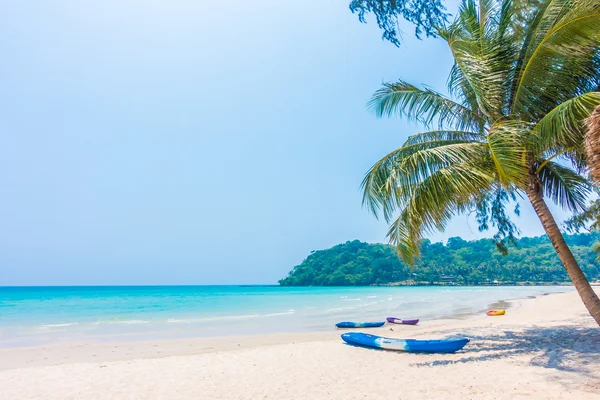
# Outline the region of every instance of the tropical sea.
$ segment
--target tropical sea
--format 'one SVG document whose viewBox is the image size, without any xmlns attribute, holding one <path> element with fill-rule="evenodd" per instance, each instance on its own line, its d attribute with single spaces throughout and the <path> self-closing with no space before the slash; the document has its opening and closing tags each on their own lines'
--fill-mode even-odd
<svg viewBox="0 0 600 400">
<path fill-rule="evenodd" d="M 28 346 L 65 341 L 119 341 L 268 333 L 331 330 L 336 322 L 347 320 L 378 321 L 390 316 L 425 320 L 464 317 L 481 311 L 501 300 L 510 300 L 573 290 L 567 286 L 487 287 L 294 287 L 266 286 L 106 286 L 102 287 L 0 287 L 0 347 Z"/>
</svg>

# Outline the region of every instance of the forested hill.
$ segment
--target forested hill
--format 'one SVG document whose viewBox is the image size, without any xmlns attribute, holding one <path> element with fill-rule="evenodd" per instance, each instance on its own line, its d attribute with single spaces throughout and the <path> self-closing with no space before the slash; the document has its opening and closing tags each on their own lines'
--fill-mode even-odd
<svg viewBox="0 0 600 400">
<path fill-rule="evenodd" d="M 294 267 L 287 277 L 279 281 L 280 285 L 297 286 L 305 285 L 322 286 L 366 285 L 396 283 L 403 284 L 433 284 L 440 283 L 471 284 L 487 284 L 496 281 L 500 283 L 532 282 L 545 283 L 570 281 L 554 249 L 546 236 L 523 238 L 518 241 L 518 248 L 511 247 L 508 256 L 503 256 L 498 252 L 494 243 L 488 239 L 473 241 L 465 241 L 458 237 L 449 238 L 446 245 L 425 240 L 422 245 L 422 258 L 412 269 L 399 260 L 393 247 L 385 244 L 368 244 L 357 240 L 344 243 L 325 250 L 313 251 L 301 264 Z M 595 262 L 596 255 L 591 249 L 592 244 L 600 239 L 600 233 L 566 235 L 565 237 L 581 267 L 590 280 L 600 280 L 600 265 Z"/>
</svg>

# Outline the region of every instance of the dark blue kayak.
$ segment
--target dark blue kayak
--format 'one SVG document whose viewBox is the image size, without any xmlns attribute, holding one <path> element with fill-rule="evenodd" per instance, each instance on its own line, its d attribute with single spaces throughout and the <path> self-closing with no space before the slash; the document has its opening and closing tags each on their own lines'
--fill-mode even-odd
<svg viewBox="0 0 600 400">
<path fill-rule="evenodd" d="M 341 328 L 371 328 L 384 326 L 385 322 L 340 322 L 336 324 L 336 327 Z"/>
<path fill-rule="evenodd" d="M 389 338 L 363 333 L 345 333 L 340 336 L 348 344 L 359 346 L 390 350 L 412 352 L 441 353 L 453 353 L 463 348 L 470 340 L 466 338 L 441 340 L 429 340 L 399 339 Z"/>
</svg>

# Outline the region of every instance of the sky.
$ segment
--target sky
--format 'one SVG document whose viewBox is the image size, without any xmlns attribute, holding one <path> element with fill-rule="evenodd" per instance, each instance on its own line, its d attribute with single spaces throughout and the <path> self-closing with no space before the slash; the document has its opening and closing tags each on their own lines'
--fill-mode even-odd
<svg viewBox="0 0 600 400">
<path fill-rule="evenodd" d="M 348 8 L 349 0 L 292 2 L 288 1 L 106 0 L 99 2 L 51 0 L 5 2 L 0 27 L 0 140 L 0 285 L 251 284 L 274 284 L 311 252 L 350 240 L 384 243 L 387 227 L 361 206 L 360 182 L 370 166 L 421 128 L 397 119 L 378 119 L 365 108 L 370 95 L 384 82 L 400 79 L 444 91 L 452 57 L 442 40 L 416 40 L 411 27 L 405 26 L 401 49 L 383 41 L 375 23 L 361 24 Z M 464 216 L 455 218 L 446 231 L 429 236 L 435 242 L 459 235 L 469 241 L 492 235 L 479 232 L 473 220 Z M 532 209 L 525 203 L 517 223 L 525 237 L 544 233 Z M 558 220 L 566 215 L 557 210 Z"/>
</svg>

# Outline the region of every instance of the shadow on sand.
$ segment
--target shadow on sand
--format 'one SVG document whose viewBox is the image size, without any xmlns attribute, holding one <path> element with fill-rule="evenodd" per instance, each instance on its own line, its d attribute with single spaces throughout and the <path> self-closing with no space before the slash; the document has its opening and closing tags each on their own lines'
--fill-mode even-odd
<svg viewBox="0 0 600 400">
<path fill-rule="evenodd" d="M 514 331 L 504 328 L 496 329 L 485 335 L 473 335 L 468 332 L 461 332 L 462 336 L 470 337 L 471 341 L 461 352 L 457 353 L 446 359 L 412 364 L 416 366 L 434 366 L 509 358 L 522 355 L 531 355 L 530 365 L 557 370 L 589 375 L 594 364 L 600 355 L 600 328 L 596 327 L 570 325 L 527 329 L 522 331 Z"/>
</svg>

